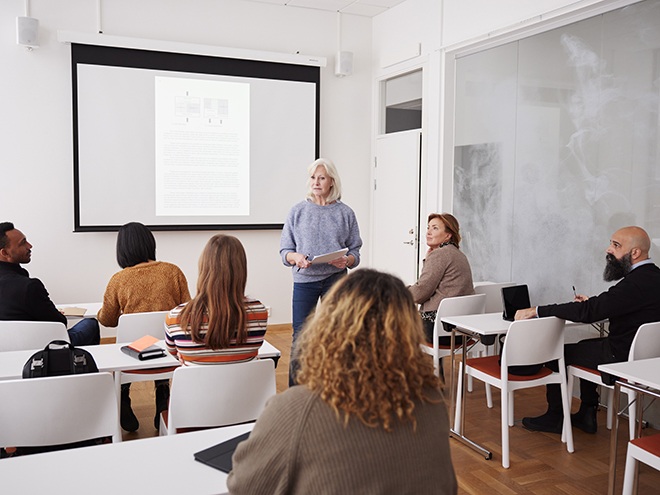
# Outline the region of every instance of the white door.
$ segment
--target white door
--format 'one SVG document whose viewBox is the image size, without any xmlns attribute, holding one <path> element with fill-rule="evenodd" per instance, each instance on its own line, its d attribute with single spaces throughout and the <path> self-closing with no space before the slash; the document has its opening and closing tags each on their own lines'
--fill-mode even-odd
<svg viewBox="0 0 660 495">
<path fill-rule="evenodd" d="M 372 264 L 373 268 L 391 273 L 402 279 L 407 286 L 417 281 L 418 263 L 418 244 L 421 136 L 420 129 L 382 135 L 376 139 L 375 182 L 374 189 L 372 244 Z"/>
</svg>

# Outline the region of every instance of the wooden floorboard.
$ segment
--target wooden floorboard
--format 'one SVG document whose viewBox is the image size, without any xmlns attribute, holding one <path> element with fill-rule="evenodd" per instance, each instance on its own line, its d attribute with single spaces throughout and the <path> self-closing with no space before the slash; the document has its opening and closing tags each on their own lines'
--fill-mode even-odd
<svg viewBox="0 0 660 495">
<path fill-rule="evenodd" d="M 568 453 L 558 434 L 531 432 L 523 428 L 518 421 L 510 430 L 510 469 L 504 469 L 501 465 L 500 395 L 498 389 L 493 389 L 493 409 L 487 409 L 483 384 L 475 379 L 473 392 L 466 396 L 466 436 L 494 452 L 492 460 L 485 460 L 483 456 L 454 439 L 449 439 L 453 462 L 459 483 L 459 494 L 489 495 L 494 494 L 510 495 L 521 494 L 548 495 L 552 494 L 585 495 L 606 494 L 608 480 L 610 431 L 605 428 L 606 412 L 604 408 L 598 412 L 598 433 L 591 435 L 574 428 L 575 453 Z M 158 435 L 153 425 L 155 401 L 152 381 L 132 384 L 133 408 L 140 422 L 140 429 L 134 433 L 123 433 L 124 441 Z M 275 371 L 278 394 L 288 387 L 288 369 L 291 339 L 291 328 L 279 325 L 268 330 L 265 338 L 283 354 Z M 515 398 L 515 417 L 517 421 L 524 416 L 536 416 L 546 411 L 545 388 L 516 391 Z M 640 468 L 640 483 L 639 494 L 660 495 L 660 473 L 642 464 Z M 616 494 L 621 492 L 622 488 L 628 427 L 627 420 L 622 419 L 619 430 L 619 444 Z M 574 400 L 574 411 L 578 408 L 579 400 Z"/>
</svg>

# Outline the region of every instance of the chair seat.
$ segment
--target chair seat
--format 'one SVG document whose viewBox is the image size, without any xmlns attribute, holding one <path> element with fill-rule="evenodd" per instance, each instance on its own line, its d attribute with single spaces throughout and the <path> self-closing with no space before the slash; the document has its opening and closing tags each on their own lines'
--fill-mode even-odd
<svg viewBox="0 0 660 495">
<path fill-rule="evenodd" d="M 499 363 L 499 356 L 487 356 L 485 357 L 473 358 L 467 359 L 466 364 L 470 367 L 483 373 L 498 379 L 501 377 L 501 367 Z M 531 375 L 524 376 L 518 375 L 508 374 L 508 380 L 516 382 L 525 381 L 531 381 L 543 378 L 553 373 L 550 369 L 544 366 L 538 373 Z"/>
<path fill-rule="evenodd" d="M 642 437 L 631 440 L 630 443 L 646 451 L 655 456 L 660 457 L 660 434 L 656 434 L 650 436 Z"/>
</svg>

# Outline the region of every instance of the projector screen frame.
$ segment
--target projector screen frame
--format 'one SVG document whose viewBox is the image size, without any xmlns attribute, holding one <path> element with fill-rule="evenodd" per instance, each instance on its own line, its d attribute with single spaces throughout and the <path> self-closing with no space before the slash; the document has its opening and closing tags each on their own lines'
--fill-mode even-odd
<svg viewBox="0 0 660 495">
<path fill-rule="evenodd" d="M 280 62 L 270 60 L 226 57 L 207 53 L 201 54 L 183 52 L 113 46 L 71 41 L 73 148 L 74 232 L 108 232 L 117 231 L 122 225 L 81 225 L 79 133 L 78 118 L 78 64 L 134 68 L 152 70 L 161 70 L 180 72 L 290 81 L 306 82 L 315 84 L 315 128 L 314 157 L 319 158 L 320 140 L 320 64 Z M 153 231 L 201 231 L 224 230 L 281 230 L 284 223 L 206 223 L 184 224 L 169 223 L 167 224 L 146 225 Z"/>
</svg>

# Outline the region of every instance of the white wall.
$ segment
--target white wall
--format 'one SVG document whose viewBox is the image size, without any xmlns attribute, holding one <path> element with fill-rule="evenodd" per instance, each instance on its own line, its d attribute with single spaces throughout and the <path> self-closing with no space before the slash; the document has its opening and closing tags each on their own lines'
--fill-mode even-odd
<svg viewBox="0 0 660 495">
<path fill-rule="evenodd" d="M 13 221 L 33 245 L 33 261 L 25 268 L 43 281 L 55 302 L 90 302 L 100 300 L 110 276 L 119 269 L 115 260 L 116 233 L 73 233 L 71 95 L 70 48 L 57 42 L 57 30 L 96 33 L 96 2 L 88 0 L 32 0 L 30 15 L 39 19 L 41 48 L 30 53 L 15 43 L 15 17 L 25 15 L 24 0 L 1 0 L 0 5 L 0 93 L 3 98 L 0 125 L 1 221 Z M 332 158 L 338 166 L 344 185 L 343 199 L 355 210 L 363 233 L 368 231 L 369 195 L 371 60 L 371 18 L 344 14 L 342 49 L 354 52 L 354 75 L 340 79 L 333 75 L 337 17 L 336 13 L 232 0 L 104 0 L 102 5 L 104 34 L 288 53 L 298 52 L 328 58 L 328 67 L 321 69 L 321 155 Z M 278 254 L 280 231 L 232 231 L 245 244 L 249 266 L 248 292 L 273 308 L 270 323 L 290 322 L 292 280 L 289 271 L 282 265 Z M 180 265 L 194 294 L 197 277 L 197 260 L 202 248 L 213 232 L 157 232 L 157 258 Z M 300 198 L 281 198 L 291 205 L 304 197 L 305 171 L 301 169 L 300 176 L 291 178 L 300 182 Z"/>
</svg>

